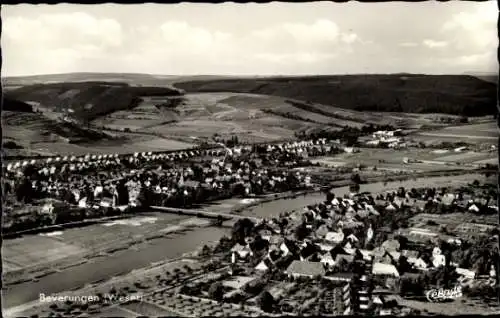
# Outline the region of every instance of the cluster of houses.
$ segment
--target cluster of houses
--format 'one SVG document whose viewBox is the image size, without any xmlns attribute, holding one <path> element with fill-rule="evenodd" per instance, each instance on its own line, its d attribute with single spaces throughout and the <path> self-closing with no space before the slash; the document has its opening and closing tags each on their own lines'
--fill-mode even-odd
<svg viewBox="0 0 500 318">
<path fill-rule="evenodd" d="M 237 244 L 231 248 L 231 263 L 243 266 L 253 266 L 255 271 L 262 272 L 279 269 L 292 280 L 300 277 L 319 278 L 348 283 L 352 292 L 350 298 L 354 307 L 347 306 L 347 312 L 368 313 L 383 315 L 394 314 L 388 306 L 390 295 L 398 294 L 401 280 L 443 267 L 447 264 L 447 259 L 440 247 L 440 240 L 459 246 L 463 241 L 458 235 L 437 233 L 424 228 L 412 227 L 396 230 L 379 247 L 372 244 L 377 231 L 386 231 L 385 227 L 374 229 L 371 222 L 386 213 L 397 211 L 406 204 L 413 207 L 417 213 L 425 211 L 425 204 L 417 205 L 416 200 L 407 194 L 379 195 L 376 200 L 370 194 L 348 195 L 342 198 L 336 197 L 315 206 L 309 206 L 302 211 L 282 214 L 279 219 L 269 220 L 257 225 L 258 231 L 246 239 L 246 245 Z M 476 274 L 472 269 L 460 268 L 457 263 L 451 261 L 461 282 L 472 281 L 476 278 Z M 263 255 L 253 247 L 252 242 L 262 239 L 268 242 L 266 251 Z M 297 228 L 304 227 L 309 231 L 300 239 L 297 235 Z M 432 200 L 441 200 L 448 204 L 448 196 L 438 194 Z M 403 247 L 398 237 L 405 237 L 407 242 Z M 255 266 L 256 255 L 261 258 Z M 495 272 L 492 268 L 490 275 L 495 276 Z M 374 287 L 373 281 L 377 282 Z"/>
<path fill-rule="evenodd" d="M 366 145 L 371 146 L 385 146 L 389 148 L 404 148 L 408 146 L 406 142 L 402 136 L 402 129 L 398 129 L 393 131 L 378 131 L 372 134 L 372 139 L 367 141 L 366 140 Z"/>
<path fill-rule="evenodd" d="M 122 209 L 139 205 L 138 198 L 142 191 L 151 193 L 150 198 L 161 201 L 155 203 L 172 206 L 188 205 L 195 200 L 207 200 L 213 197 L 237 195 L 249 196 L 267 192 L 277 192 L 312 187 L 311 177 L 300 171 L 280 170 L 279 167 L 295 168 L 301 165 L 301 153 L 311 156 L 323 154 L 334 149 L 327 145 L 325 140 L 317 140 L 277 144 L 259 145 L 260 151 L 253 146 L 245 146 L 217 149 L 204 149 L 190 150 L 167 153 L 136 153 L 132 155 L 104 154 L 100 155 L 66 156 L 37 160 L 10 163 L 4 167 L 2 185 L 4 200 L 7 204 L 15 203 L 30 204 L 43 199 L 53 199 L 81 209 Z M 33 219 L 32 212 L 16 221 L 23 223 Z M 16 207 L 12 206 L 10 214 L 16 215 Z M 47 205 L 54 205 L 51 200 Z"/>
<path fill-rule="evenodd" d="M 87 154 L 83 156 L 64 156 L 50 157 L 46 159 L 34 159 L 10 162 L 3 167 L 3 173 L 12 173 L 17 172 L 21 173 L 26 167 L 31 166 L 37 168 L 42 174 L 55 174 L 64 169 L 68 169 L 71 171 L 81 171 L 88 167 L 101 167 L 105 168 L 105 165 L 114 162 L 127 162 L 131 164 L 142 164 L 150 161 L 157 162 L 162 161 L 179 162 L 190 158 L 210 156 L 211 157 L 221 157 L 227 155 L 236 156 L 252 152 L 254 146 L 250 145 L 241 145 L 243 146 L 225 147 L 226 146 L 209 149 L 200 149 L 184 150 L 165 152 L 137 152 L 132 155 L 108 154 Z M 322 149 L 328 152 L 333 148 L 327 145 L 327 139 L 316 140 L 263 144 L 257 146 L 269 153 L 309 153 Z M 327 146 L 323 148 L 320 146 Z"/>
</svg>

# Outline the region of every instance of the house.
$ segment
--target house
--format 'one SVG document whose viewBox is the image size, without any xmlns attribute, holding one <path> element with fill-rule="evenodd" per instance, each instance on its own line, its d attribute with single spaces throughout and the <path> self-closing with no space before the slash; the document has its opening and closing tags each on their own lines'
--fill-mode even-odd
<svg viewBox="0 0 500 318">
<path fill-rule="evenodd" d="M 379 276 L 386 276 L 399 277 L 399 273 L 395 266 L 394 265 L 379 263 L 378 262 L 373 264 L 372 273 L 373 274 Z"/>
<path fill-rule="evenodd" d="M 362 227 L 364 226 L 363 222 L 356 221 L 352 220 L 345 220 L 345 222 L 343 222 L 343 228 L 350 229 Z"/>
<path fill-rule="evenodd" d="M 446 259 L 444 255 L 440 254 L 436 254 L 432 256 L 432 262 L 434 266 L 434 267 L 438 268 L 445 265 L 446 263 Z"/>
<path fill-rule="evenodd" d="M 353 249 L 352 244 L 348 241 L 347 241 L 344 246 L 344 250 L 349 254 L 352 254 L 352 251 L 351 250 Z"/>
<path fill-rule="evenodd" d="M 373 251 L 361 249 L 359 251 L 362 255 L 364 260 L 369 261 L 372 259 L 373 255 Z"/>
<path fill-rule="evenodd" d="M 421 270 L 427 270 L 428 266 L 427 262 L 426 262 L 420 257 L 408 257 L 407 259 L 408 263 L 412 264 L 416 269 Z"/>
<path fill-rule="evenodd" d="M 244 246 L 238 243 L 231 249 L 231 252 L 235 253 L 239 258 L 245 259 L 249 256 L 253 255 L 253 253 L 249 247 L 248 245 Z"/>
<path fill-rule="evenodd" d="M 269 242 L 271 239 L 272 235 L 271 231 L 266 229 L 267 230 L 261 230 L 259 233 L 259 234 L 262 238 L 263 239 Z"/>
<path fill-rule="evenodd" d="M 442 204 L 448 206 L 452 205 L 455 201 L 455 195 L 450 193 L 446 193 L 441 199 Z"/>
<path fill-rule="evenodd" d="M 354 274 L 352 273 L 337 273 L 333 274 L 329 274 L 323 278 L 330 280 L 330 281 L 341 282 L 351 282 L 354 276 Z"/>
<path fill-rule="evenodd" d="M 402 207 L 404 202 L 402 202 L 404 201 L 398 198 L 396 198 L 392 203 L 396 208 L 400 208 Z"/>
<path fill-rule="evenodd" d="M 345 147 L 344 150 L 346 153 L 355 153 L 359 152 L 359 150 L 353 147 Z"/>
<path fill-rule="evenodd" d="M 331 242 L 337 244 L 341 243 L 344 239 L 344 233 L 342 232 L 328 232 L 325 236 L 325 241 Z"/>
<path fill-rule="evenodd" d="M 333 267 L 335 265 L 335 261 L 332 256 L 331 253 L 326 253 L 323 255 L 322 256 L 320 261 L 324 266 L 329 267 Z"/>
<path fill-rule="evenodd" d="M 406 257 L 409 258 L 417 258 L 419 254 L 419 252 L 414 250 L 402 250 L 401 253 L 401 255 Z"/>
<path fill-rule="evenodd" d="M 389 240 L 387 240 L 382 243 L 381 247 L 385 250 L 390 251 L 394 251 L 399 249 L 400 247 L 400 245 L 398 241 L 393 239 Z"/>
<path fill-rule="evenodd" d="M 287 269 L 285 272 L 288 276 L 295 277 L 307 277 L 311 278 L 318 275 L 323 276 L 325 275 L 325 270 L 322 263 L 318 262 L 301 261 L 295 260 Z"/>
<path fill-rule="evenodd" d="M 475 278 L 476 274 L 475 272 L 467 269 L 457 267 L 456 269 L 456 273 L 460 275 L 468 278 L 473 279 Z"/>
<path fill-rule="evenodd" d="M 361 219 L 363 219 L 369 216 L 371 214 L 368 211 L 364 210 L 358 210 L 356 214 L 356 216 L 357 216 Z"/>
<path fill-rule="evenodd" d="M 317 252 L 316 248 L 313 244 L 309 243 L 306 243 L 306 244 L 302 246 L 299 253 L 300 253 L 300 258 L 304 260 L 310 257 Z"/>
<path fill-rule="evenodd" d="M 256 270 L 261 271 L 266 271 L 272 267 L 272 262 L 266 256 L 255 268 Z"/>
<path fill-rule="evenodd" d="M 484 234 L 492 230 L 497 227 L 492 225 L 473 223 L 460 223 L 454 230 L 454 231 L 464 233 L 470 234 L 477 233 L 479 234 L 484 233 Z"/>
<path fill-rule="evenodd" d="M 338 265 L 342 262 L 344 261 L 348 263 L 346 264 L 350 264 L 354 262 L 354 257 L 353 255 L 349 255 L 338 254 L 335 258 L 334 265 Z"/>
<path fill-rule="evenodd" d="M 387 211 L 396 211 L 397 209 L 394 204 L 391 203 L 387 205 L 385 209 Z"/>
<path fill-rule="evenodd" d="M 294 254 L 297 252 L 298 248 L 292 241 L 285 239 L 285 241 L 280 245 L 280 249 L 283 253 L 283 256 L 287 256 L 290 253 Z"/>
<path fill-rule="evenodd" d="M 347 238 L 351 243 L 359 242 L 359 240 L 354 234 L 350 234 Z"/>
<path fill-rule="evenodd" d="M 474 212 L 476 213 L 480 211 L 480 210 L 476 204 L 472 204 L 468 209 L 470 212 Z"/>
<path fill-rule="evenodd" d="M 320 250 L 320 251 L 325 252 L 330 252 L 334 247 L 333 245 L 325 244 L 317 244 L 317 245 Z"/>
<path fill-rule="evenodd" d="M 388 316 L 392 315 L 392 310 L 390 309 L 381 309 L 379 313 L 380 316 Z"/>
</svg>

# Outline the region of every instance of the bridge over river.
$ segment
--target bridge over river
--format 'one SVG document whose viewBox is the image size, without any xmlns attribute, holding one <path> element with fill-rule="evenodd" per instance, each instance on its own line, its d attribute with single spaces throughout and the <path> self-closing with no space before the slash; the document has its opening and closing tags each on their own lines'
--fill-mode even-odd
<svg viewBox="0 0 500 318">
<path fill-rule="evenodd" d="M 225 220 L 234 220 L 243 219 L 247 218 L 256 223 L 259 223 L 265 219 L 261 218 L 250 216 L 227 213 L 208 211 L 203 210 L 187 209 L 183 209 L 167 207 L 155 206 L 149 207 L 153 210 L 163 212 L 181 214 L 186 215 L 190 215 L 199 217 L 212 218 L 221 218 Z"/>
</svg>

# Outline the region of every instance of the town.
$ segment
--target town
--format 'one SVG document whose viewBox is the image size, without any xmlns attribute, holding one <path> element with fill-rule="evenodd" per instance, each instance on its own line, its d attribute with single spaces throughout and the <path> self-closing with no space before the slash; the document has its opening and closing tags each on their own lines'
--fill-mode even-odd
<svg viewBox="0 0 500 318">
<path fill-rule="evenodd" d="M 330 316 L 360 314 L 375 315 L 395 315 L 418 314 L 429 310 L 426 292 L 460 286 L 463 296 L 455 302 L 491 304 L 497 295 L 498 263 L 496 185 L 491 177 L 451 186 L 407 188 L 400 186 L 394 190 L 360 191 L 364 171 L 343 168 L 349 191 L 340 196 L 312 172 L 328 167 L 314 166 L 309 159 L 342 155 L 347 147 L 330 140 L 321 139 L 292 143 L 226 147 L 209 150 L 180 151 L 167 154 L 137 153 L 127 156 L 93 156 L 58 158 L 37 162 L 14 163 L 5 167 L 5 196 L 13 202 L 22 202 L 34 207 L 24 214 L 9 214 L 9 207 L 4 213 L 4 234 L 12 234 L 36 231 L 97 218 L 108 219 L 128 217 L 161 207 L 173 207 L 172 213 L 187 213 L 196 206 L 211 201 L 231 200 L 235 196 L 254 200 L 278 193 L 289 193 L 292 197 L 301 192 L 321 191 L 324 200 L 267 217 L 245 217 L 245 208 L 229 213 L 214 212 L 213 221 L 200 225 L 227 228 L 229 232 L 212 244 L 206 244 L 180 261 L 183 265 L 171 272 L 156 269 L 156 276 L 141 275 L 131 284 L 129 277 L 118 287 L 107 282 L 90 289 L 98 295 L 106 294 L 117 295 L 116 299 L 133 299 L 117 304 L 122 308 L 147 303 L 156 308 L 155 315 L 168 312 L 183 316 L 218 315 L 321 315 Z M 108 316 L 117 305 L 99 301 L 88 304 L 66 301 L 63 306 L 55 301 L 29 310 L 50 315 L 73 315 L 103 313 Z M 211 213 L 191 213 L 198 218 L 210 217 Z M 442 299 L 432 305 L 446 306 Z"/>
</svg>

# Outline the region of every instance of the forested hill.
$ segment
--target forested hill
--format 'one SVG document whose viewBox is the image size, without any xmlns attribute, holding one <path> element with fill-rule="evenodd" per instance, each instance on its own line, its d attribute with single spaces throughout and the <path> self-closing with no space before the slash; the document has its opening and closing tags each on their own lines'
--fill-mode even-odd
<svg viewBox="0 0 500 318">
<path fill-rule="evenodd" d="M 115 111 L 129 109 L 134 107 L 139 103 L 142 96 L 177 96 L 183 94 L 179 90 L 169 87 L 149 86 L 131 86 L 127 83 L 109 82 L 73 82 L 71 83 L 61 83 L 37 84 L 25 86 L 5 92 L 5 96 L 9 99 L 26 102 L 34 102 L 39 104 L 44 107 L 51 108 L 57 111 L 63 111 L 71 109 L 72 116 L 84 120 L 91 120 Z"/>
<path fill-rule="evenodd" d="M 282 77 L 271 77 L 190 81 L 179 82 L 174 85 L 188 92 L 231 92 L 261 94 L 278 96 L 361 111 L 382 111 L 420 113 L 443 113 L 470 116 L 477 116 L 490 115 L 496 112 L 497 87 L 495 83 L 467 75 L 430 75 L 408 74 L 394 74 L 392 75 L 348 75 L 326 76 Z"/>
</svg>

